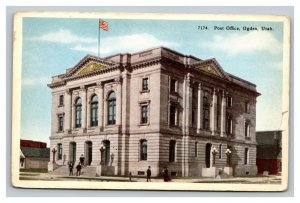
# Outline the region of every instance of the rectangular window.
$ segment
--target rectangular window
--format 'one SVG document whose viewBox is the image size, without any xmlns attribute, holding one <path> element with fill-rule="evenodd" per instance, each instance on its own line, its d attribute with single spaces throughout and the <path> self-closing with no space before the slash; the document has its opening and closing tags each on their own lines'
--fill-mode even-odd
<svg viewBox="0 0 300 203">
<path fill-rule="evenodd" d="M 143 91 L 147 91 L 148 89 L 148 78 L 143 78 L 142 81 L 142 89 Z"/>
<path fill-rule="evenodd" d="M 248 138 L 250 137 L 250 124 L 247 122 L 245 122 L 245 137 Z"/>
<path fill-rule="evenodd" d="M 175 156 L 176 142 L 175 140 L 171 140 L 169 143 L 169 162 L 174 162 L 175 160 Z"/>
<path fill-rule="evenodd" d="M 63 115 L 59 115 L 58 118 L 58 130 L 59 132 L 63 131 Z"/>
<path fill-rule="evenodd" d="M 170 105 L 170 115 L 169 122 L 171 126 L 175 126 L 176 124 L 176 107 L 174 105 Z"/>
<path fill-rule="evenodd" d="M 219 159 L 222 159 L 222 144 L 220 144 L 219 147 Z"/>
<path fill-rule="evenodd" d="M 172 93 L 177 92 L 176 89 L 177 84 L 177 80 L 172 78 L 170 82 L 170 92 Z"/>
<path fill-rule="evenodd" d="M 148 105 L 145 105 L 141 106 L 141 124 L 145 124 L 148 123 Z"/>
<path fill-rule="evenodd" d="M 245 148 L 244 157 L 244 164 L 247 165 L 249 160 L 248 161 L 249 157 L 249 149 L 247 148 Z"/>
<path fill-rule="evenodd" d="M 229 96 L 227 98 L 227 107 L 232 107 L 232 98 L 233 97 Z"/>
<path fill-rule="evenodd" d="M 192 124 L 196 123 L 195 122 L 195 110 L 192 110 Z"/>
<path fill-rule="evenodd" d="M 140 160 L 147 160 L 147 140 L 141 140 L 140 143 Z"/>
<path fill-rule="evenodd" d="M 203 128 L 207 130 L 209 130 L 209 110 L 208 109 L 204 109 L 204 113 L 203 111 L 204 115 L 203 122 Z"/>
<path fill-rule="evenodd" d="M 227 119 L 226 132 L 228 134 L 232 134 L 232 119 L 230 118 Z"/>
<path fill-rule="evenodd" d="M 250 109 L 250 107 L 249 102 L 245 102 L 245 113 L 249 113 Z"/>
<path fill-rule="evenodd" d="M 60 160 L 62 159 L 62 145 L 60 142 L 57 146 L 58 150 L 57 150 L 58 152 L 57 156 L 58 155 L 57 159 Z"/>
<path fill-rule="evenodd" d="M 61 95 L 59 97 L 59 104 L 61 107 L 64 103 L 64 97 L 65 96 Z"/>
</svg>

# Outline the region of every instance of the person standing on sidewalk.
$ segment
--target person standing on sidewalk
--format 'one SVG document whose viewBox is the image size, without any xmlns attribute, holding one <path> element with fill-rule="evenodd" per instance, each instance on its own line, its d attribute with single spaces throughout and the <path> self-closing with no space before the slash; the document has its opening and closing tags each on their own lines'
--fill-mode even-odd
<svg viewBox="0 0 300 203">
<path fill-rule="evenodd" d="M 149 166 L 146 172 L 147 174 L 147 182 L 151 182 L 151 167 Z"/>
<path fill-rule="evenodd" d="M 168 182 L 172 180 L 169 178 L 168 171 L 167 167 L 164 167 L 163 174 L 164 182 Z"/>
<path fill-rule="evenodd" d="M 76 176 L 80 176 L 81 168 L 81 164 L 80 161 L 76 167 L 77 171 L 76 172 Z"/>
<path fill-rule="evenodd" d="M 85 158 L 83 154 L 81 154 L 80 158 L 80 162 L 81 166 L 84 166 L 84 160 Z"/>
<path fill-rule="evenodd" d="M 71 176 L 72 175 L 73 177 L 73 165 L 72 161 L 68 163 L 69 169 L 69 176 Z"/>
</svg>

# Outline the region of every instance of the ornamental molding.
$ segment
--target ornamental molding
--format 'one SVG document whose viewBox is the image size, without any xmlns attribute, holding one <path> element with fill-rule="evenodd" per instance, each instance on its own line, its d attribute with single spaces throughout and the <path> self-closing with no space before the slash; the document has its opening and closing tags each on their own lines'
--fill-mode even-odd
<svg viewBox="0 0 300 203">
<path fill-rule="evenodd" d="M 226 80 L 231 81 L 230 77 L 228 75 L 223 69 L 219 63 L 213 58 L 214 59 L 210 59 L 198 62 L 190 66 L 192 67 L 192 68 L 205 73 L 209 75 L 210 75 L 221 78 Z"/>
</svg>

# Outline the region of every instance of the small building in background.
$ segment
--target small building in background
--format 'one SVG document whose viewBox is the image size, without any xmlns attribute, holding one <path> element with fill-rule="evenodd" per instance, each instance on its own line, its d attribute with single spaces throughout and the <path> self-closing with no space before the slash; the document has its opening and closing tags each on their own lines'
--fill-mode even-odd
<svg viewBox="0 0 300 203">
<path fill-rule="evenodd" d="M 24 169 L 32 168 L 47 169 L 50 156 L 50 150 L 51 149 L 47 148 L 47 144 L 43 142 L 28 140 L 20 140 L 20 168 L 26 168 Z"/>
<path fill-rule="evenodd" d="M 281 174 L 281 168 L 282 162 L 281 164 L 282 152 L 282 131 L 259 131 L 261 132 L 256 132 L 257 150 L 257 161 L 256 159 L 257 164 L 258 174 L 263 174 L 264 172 L 268 172 L 268 174 L 277 175 Z"/>
</svg>

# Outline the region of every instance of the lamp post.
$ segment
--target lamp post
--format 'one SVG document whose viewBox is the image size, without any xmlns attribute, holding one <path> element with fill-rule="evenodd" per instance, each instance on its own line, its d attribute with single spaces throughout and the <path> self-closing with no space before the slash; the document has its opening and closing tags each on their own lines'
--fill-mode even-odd
<svg viewBox="0 0 300 203">
<path fill-rule="evenodd" d="M 52 150 L 53 156 L 53 163 L 55 163 L 55 155 L 57 151 L 54 146 Z"/>
<path fill-rule="evenodd" d="M 216 148 L 214 146 L 212 149 L 213 161 L 212 166 L 214 167 L 215 166 L 216 156 L 218 152 Z"/>
<path fill-rule="evenodd" d="M 227 157 L 227 166 L 230 167 L 231 163 L 231 153 L 232 153 L 230 149 L 228 147 L 225 152 L 225 153 Z"/>
<path fill-rule="evenodd" d="M 111 153 L 111 161 L 110 165 L 112 166 L 112 164 L 114 160 L 114 155 L 115 154 Z"/>
<path fill-rule="evenodd" d="M 100 154 L 101 158 L 100 165 L 103 165 L 103 156 L 104 150 L 105 150 L 103 146 L 100 148 Z"/>
</svg>

